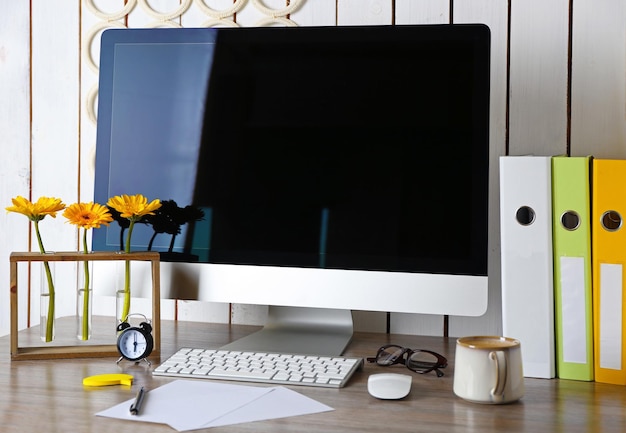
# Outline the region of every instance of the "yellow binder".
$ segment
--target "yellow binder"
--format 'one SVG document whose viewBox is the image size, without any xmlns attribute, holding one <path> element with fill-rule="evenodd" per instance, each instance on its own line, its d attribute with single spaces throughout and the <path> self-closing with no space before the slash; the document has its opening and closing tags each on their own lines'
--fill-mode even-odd
<svg viewBox="0 0 626 433">
<path fill-rule="evenodd" d="M 557 377 L 566 379 L 590 381 L 594 379 L 591 255 L 591 224 L 590 169 L 591 157 L 577 157 L 557 156 L 552 158 L 553 237 L 554 257 L 555 321 Z"/>
<path fill-rule="evenodd" d="M 626 359 L 623 316 L 625 309 L 625 287 L 624 268 L 626 264 L 626 225 L 624 219 L 626 215 L 626 160 L 594 159 L 592 181 L 592 241 L 594 330 L 595 380 L 599 382 L 626 385 Z"/>
</svg>

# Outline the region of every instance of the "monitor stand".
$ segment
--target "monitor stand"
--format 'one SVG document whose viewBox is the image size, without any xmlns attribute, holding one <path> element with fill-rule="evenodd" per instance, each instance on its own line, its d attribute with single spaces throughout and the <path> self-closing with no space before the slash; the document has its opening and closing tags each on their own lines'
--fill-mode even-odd
<svg viewBox="0 0 626 433">
<path fill-rule="evenodd" d="M 336 356 L 341 355 L 351 340 L 353 332 L 352 312 L 349 310 L 297 307 L 269 306 L 268 319 L 263 329 L 222 347 L 223 350 L 232 350 L 320 355 L 329 356 Z"/>
</svg>

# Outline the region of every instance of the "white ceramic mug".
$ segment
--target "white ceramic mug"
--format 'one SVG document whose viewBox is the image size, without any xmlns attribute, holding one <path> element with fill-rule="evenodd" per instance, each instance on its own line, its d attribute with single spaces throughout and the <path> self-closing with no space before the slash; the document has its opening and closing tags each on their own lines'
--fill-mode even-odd
<svg viewBox="0 0 626 433">
<path fill-rule="evenodd" d="M 473 402 L 491 404 L 511 403 L 521 398 L 524 394 L 524 381 L 521 350 L 521 344 L 517 339 L 495 336 L 470 336 L 457 339 L 454 369 L 454 393 L 461 398 Z"/>
</svg>

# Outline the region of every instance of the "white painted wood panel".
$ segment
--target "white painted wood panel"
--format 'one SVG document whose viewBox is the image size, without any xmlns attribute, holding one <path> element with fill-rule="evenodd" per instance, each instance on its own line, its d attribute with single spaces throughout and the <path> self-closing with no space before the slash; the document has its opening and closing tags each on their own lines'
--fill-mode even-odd
<svg viewBox="0 0 626 433">
<path fill-rule="evenodd" d="M 469 317 L 450 317 L 449 335 L 455 336 L 501 332 L 501 294 L 500 290 L 499 225 L 498 157 L 506 152 L 506 104 L 507 48 L 506 39 L 508 31 L 508 1 L 477 0 L 455 0 L 453 22 L 458 23 L 481 23 L 489 26 L 492 36 L 491 63 L 490 168 L 490 204 L 489 215 L 490 219 L 489 262 L 489 305 L 485 315 L 477 318 Z M 415 333 L 423 335 L 441 335 L 443 327 L 441 317 L 437 316 L 398 314 L 392 314 L 392 331 L 402 333 Z M 405 8 L 411 15 L 411 21 L 404 17 L 406 23 L 418 24 L 431 22 L 438 18 L 449 19 L 449 2 L 413 2 L 409 0 L 400 3 L 403 11 Z"/>
<path fill-rule="evenodd" d="M 95 170 L 95 147 L 96 143 L 97 99 L 100 46 L 100 38 L 104 30 L 115 27 L 125 27 L 123 19 L 114 20 L 110 18 L 124 11 L 124 0 L 99 0 L 92 3 L 84 3 L 81 18 L 80 49 L 81 60 L 80 65 L 80 100 L 79 104 L 80 116 L 80 181 L 79 188 L 81 201 L 88 202 L 93 200 L 93 189 Z"/>
<path fill-rule="evenodd" d="M 489 254 L 488 258 L 489 292 L 488 308 L 486 314 L 479 318 L 450 317 L 450 335 L 454 336 L 483 334 L 489 332 L 501 335 L 502 329 L 501 298 L 499 190 L 499 157 L 506 154 L 507 63 L 508 5 L 507 0 L 456 0 L 454 4 L 454 13 L 453 22 L 458 23 L 482 23 L 487 25 L 491 32 L 491 57 L 490 116 L 490 165 L 489 216 Z"/>
<path fill-rule="evenodd" d="M 567 85 L 569 0 L 559 0 L 547 2 L 543 0 L 527 0 L 513 2 L 511 7 L 510 50 L 509 127 L 509 155 L 533 154 L 538 155 L 553 155 L 566 153 L 567 137 Z"/>
<path fill-rule="evenodd" d="M 265 12 L 265 14 L 255 18 L 257 24 L 268 26 L 271 25 L 280 25 L 284 26 L 291 25 L 309 26 L 334 25 L 336 21 L 336 17 L 335 0 L 323 0 L 315 1 L 299 0 L 298 5 L 289 16 L 281 15 L 274 19 L 268 18 L 267 13 L 269 9 L 284 11 L 287 4 L 284 0 L 267 0 L 257 4 L 253 14 L 247 15 L 251 12 L 248 8 L 243 13 L 241 22 L 238 13 L 237 22 L 246 27 L 246 19 L 252 21 L 252 16 L 261 12 Z M 240 304 L 232 304 L 230 318 L 231 323 L 256 324 L 264 324 L 267 318 L 268 310 L 267 306 L 260 305 Z M 262 6 L 261 10 L 257 9 L 260 4 Z M 289 5 L 294 5 L 294 2 L 290 2 Z"/>
<path fill-rule="evenodd" d="M 286 0 L 265 0 L 256 2 L 248 0 L 243 8 L 237 15 L 237 23 L 242 27 L 279 25 L 280 26 L 289 25 L 296 25 L 292 21 L 285 17 L 283 11 L 288 7 Z"/>
<path fill-rule="evenodd" d="M 450 22 L 450 2 L 446 0 L 398 0 L 395 4 L 395 25 L 447 24 Z M 390 320 L 390 331 L 395 333 L 429 335 L 443 335 L 443 316 L 418 314 L 391 313 Z M 374 317 L 381 328 L 372 330 L 384 331 L 386 327 L 386 314 L 369 312 L 367 316 L 371 321 Z M 361 312 L 354 314 L 355 329 L 359 329 L 357 325 L 362 326 L 369 322 L 360 319 Z"/>
<path fill-rule="evenodd" d="M 79 72 L 80 64 L 78 32 L 79 18 L 75 4 L 61 0 L 53 0 L 44 2 L 33 2 L 31 9 L 32 35 L 31 68 L 32 102 L 32 169 L 31 176 L 33 201 L 42 196 L 59 197 L 68 205 L 78 201 L 79 133 Z M 75 251 L 78 247 L 78 230 L 59 213 L 56 218 L 47 217 L 39 223 L 45 248 L 52 251 Z M 56 309 L 58 317 L 74 314 L 76 306 L 76 263 L 59 264 L 56 267 Z M 31 295 L 33 311 L 39 311 L 39 292 L 34 290 Z M 63 16 L 63 30 L 59 31 L 57 16 Z M 41 271 L 36 270 L 32 281 L 39 281 Z M 34 242 L 33 249 L 39 250 Z"/>
<path fill-rule="evenodd" d="M 336 0 L 317 0 L 313 1 L 309 0 L 301 0 L 302 5 L 295 11 L 291 15 L 291 19 L 300 26 L 331 26 L 336 25 Z"/>
<path fill-rule="evenodd" d="M 626 60 L 626 3 L 622 0 L 604 0 L 600 2 L 592 0 L 574 1 L 573 20 L 572 56 L 571 155 L 576 156 L 592 155 L 601 158 L 626 158 Z"/>
<path fill-rule="evenodd" d="M 136 26 L 159 24 L 158 19 L 146 12 L 146 4 L 159 13 L 177 9 L 185 0 L 129 0 L 127 7 L 123 0 L 84 0 L 80 2 L 50 0 L 30 2 L 0 2 L 0 66 L 3 79 L 0 83 L 0 143 L 4 157 L 0 162 L 0 198 L 6 208 L 14 195 L 28 195 L 32 176 L 33 198 L 45 194 L 61 196 L 66 201 L 91 199 L 93 179 L 92 162 L 95 137 L 94 113 L 85 105 L 89 92 L 97 82 L 97 76 L 84 61 L 79 64 L 81 44 L 92 27 L 120 26 L 125 24 L 123 13 L 112 22 L 107 22 L 107 14 L 133 8 L 129 22 Z M 492 29 L 491 155 L 493 159 L 506 152 L 507 140 L 510 154 L 559 154 L 567 151 L 567 118 L 569 1 L 453 0 L 302 0 L 286 21 L 284 17 L 272 18 L 248 0 L 240 3 L 236 16 L 226 16 L 224 25 L 236 18 L 237 25 L 362 25 L 448 22 L 452 5 L 453 22 L 484 22 Z M 571 154 L 619 158 L 626 157 L 626 78 L 624 41 L 626 37 L 626 6 L 622 0 L 580 0 L 573 3 L 572 39 Z M 451 335 L 466 333 L 499 333 L 499 239 L 496 164 L 492 164 L 490 223 L 490 304 L 487 314 L 480 318 L 451 318 Z M 265 315 L 264 307 L 235 306 L 229 319 L 227 307 L 184 301 L 162 300 L 163 318 L 176 317 L 186 320 L 207 320 L 260 323 Z M 8 256 L 11 251 L 22 251 L 28 248 L 29 224 L 18 215 L 2 213 L 0 217 L 0 232 L 3 237 L 0 260 L 0 279 L 8 280 Z M 410 333 L 441 334 L 439 317 L 394 316 L 394 330 Z M 55 229 L 45 240 L 50 249 L 76 248 L 75 230 L 60 219 L 43 222 L 42 229 Z M 212 19 L 195 0 L 182 17 L 171 20 L 184 26 L 213 25 Z M 374 325 L 376 330 L 382 326 L 381 315 L 360 312 L 355 315 L 357 327 Z M 8 333 L 8 293 L 8 289 L 0 297 L 0 335 Z M 215 10 L 229 8 L 238 3 L 231 0 L 203 0 L 203 4 Z M 286 0 L 261 0 L 257 3 L 276 10 L 287 6 Z M 511 38 L 510 77 L 507 76 L 507 41 Z M 99 29 L 91 47 L 92 52 L 99 53 Z M 65 276 L 62 284 L 71 286 L 71 276 Z M 32 56 L 29 52 L 31 26 L 33 35 Z M 100 10 L 95 13 L 89 8 L 92 3 Z M 511 29 L 506 28 L 509 9 Z M 30 155 L 31 145 L 34 155 L 31 168 Z"/>
<path fill-rule="evenodd" d="M 388 0 L 337 0 L 337 25 L 379 25 L 392 24 L 392 2 Z"/>
<path fill-rule="evenodd" d="M 395 5 L 395 25 L 414 24 L 446 24 L 450 22 L 450 0 L 396 0 Z"/>
<path fill-rule="evenodd" d="M 30 102 L 31 95 L 29 83 L 30 55 L 30 19 L 28 2 L 4 2 L 0 7 L 0 86 L 0 147 L 2 154 L 0 161 L 0 202 L 2 206 L 0 213 L 0 235 L 2 239 L 0 243 L 0 335 L 8 334 L 10 325 L 9 306 L 9 254 L 13 251 L 27 251 L 29 247 L 29 221 L 21 215 L 5 212 L 4 208 L 11 205 L 11 198 L 20 195 L 29 198 L 30 180 Z M 18 327 L 22 328 L 28 325 L 28 317 L 26 313 L 28 294 L 27 290 L 20 290 L 18 303 L 20 310 Z M 27 268 L 20 268 L 19 281 L 27 282 Z"/>
<path fill-rule="evenodd" d="M 178 308 L 177 319 L 180 320 L 196 321 L 214 323 L 229 323 L 230 317 L 228 305 L 189 300 L 180 300 L 178 303 Z"/>
</svg>

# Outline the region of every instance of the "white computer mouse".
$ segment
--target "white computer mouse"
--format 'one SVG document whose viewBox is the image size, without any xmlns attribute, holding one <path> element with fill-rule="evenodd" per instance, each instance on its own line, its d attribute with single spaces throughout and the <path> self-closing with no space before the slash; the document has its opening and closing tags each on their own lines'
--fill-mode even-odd
<svg viewBox="0 0 626 433">
<path fill-rule="evenodd" d="M 381 399 L 400 399 L 408 395 L 410 391 L 412 382 L 412 376 L 404 374 L 392 373 L 371 374 L 368 379 L 368 392 L 374 397 Z"/>
</svg>

